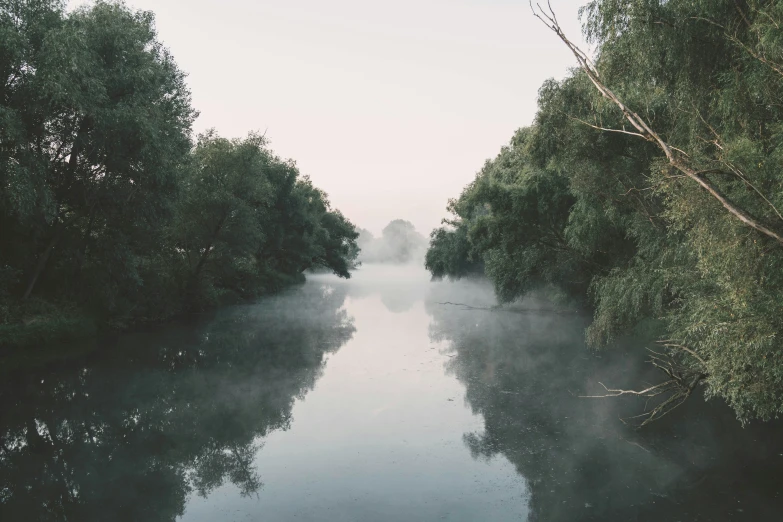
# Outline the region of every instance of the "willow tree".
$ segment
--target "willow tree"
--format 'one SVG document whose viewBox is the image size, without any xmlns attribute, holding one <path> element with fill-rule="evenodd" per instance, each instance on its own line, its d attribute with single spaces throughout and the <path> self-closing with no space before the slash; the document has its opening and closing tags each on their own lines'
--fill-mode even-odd
<svg viewBox="0 0 783 522">
<path fill-rule="evenodd" d="M 0 4 L 0 34 L 3 40 L 2 65 L 6 79 L 1 99 L 3 116 L 2 153 L 4 185 L 10 188 L 3 200 L 3 263 L 17 268 L 23 280 L 20 290 L 23 299 L 33 294 L 48 266 L 55 264 L 62 270 L 49 281 L 49 286 L 62 286 L 63 282 L 81 273 L 81 267 L 89 262 L 95 285 L 104 285 L 107 298 L 118 297 L 137 276 L 136 252 L 144 245 L 154 244 L 161 219 L 171 210 L 170 204 L 176 191 L 178 166 L 190 150 L 190 128 L 194 115 L 183 74 L 157 38 L 151 12 L 131 11 L 123 5 L 99 2 L 66 14 L 60 1 L 6 2 Z"/>
<path fill-rule="evenodd" d="M 356 229 L 340 212 L 332 209 L 325 193 L 313 185 L 310 179 L 301 175 L 293 162 L 281 160 L 268 147 L 264 137 L 253 133 L 242 140 L 221 138 L 214 130 L 201 135 L 182 177 L 182 195 L 178 202 L 175 217 L 169 230 L 167 246 L 173 271 L 189 307 L 203 307 L 226 298 L 253 297 L 292 281 L 302 281 L 305 269 L 324 268 L 346 278 L 356 256 Z"/>
<path fill-rule="evenodd" d="M 89 323 L 121 327 L 137 321 L 163 320 L 188 308 L 215 305 L 226 299 L 249 298 L 304 278 L 302 271 L 323 266 L 346 278 L 357 254 L 354 225 L 330 205 L 326 194 L 300 173 L 293 161 L 280 159 L 269 150 L 263 137 L 252 134 L 244 139 L 226 140 L 213 131 L 192 142 L 191 126 L 195 117 L 184 75 L 158 39 L 152 12 L 131 10 L 120 2 L 99 2 L 68 12 L 58 0 L 0 0 L 0 163 L 0 344 L 16 344 L 20 338 L 40 342 L 30 331 L 37 329 L 49 338 L 57 323 L 69 323 L 75 330 Z"/>
<path fill-rule="evenodd" d="M 582 268 L 595 313 L 586 338 L 594 347 L 608 346 L 640 324 L 659 337 L 652 359 L 668 376 L 662 382 L 644 390 L 614 390 L 608 395 L 634 393 L 658 398 L 643 420 L 663 416 L 688 398 L 701 382 L 708 397 L 724 397 L 742 421 L 773 418 L 783 413 L 783 302 L 778 298 L 783 287 L 783 177 L 780 173 L 783 117 L 783 42 L 780 37 L 783 12 L 776 2 L 596 0 L 584 8 L 586 38 L 597 46 L 594 58 L 586 54 L 564 34 L 553 12 L 536 6 L 537 14 L 573 52 L 581 67 L 561 82 L 547 81 L 540 91 L 539 109 L 526 147 L 520 149 L 526 164 L 540 170 L 549 185 L 562 178 L 574 204 L 556 213 L 566 246 L 590 262 Z M 495 197 L 485 198 L 491 222 L 503 223 L 500 235 L 471 240 L 472 254 L 499 261 L 500 271 L 487 271 L 497 287 L 513 290 L 520 273 L 540 277 L 568 266 L 555 257 L 531 270 L 524 265 L 539 256 L 543 245 L 504 241 L 502 236 L 527 238 L 531 232 L 554 221 L 534 212 L 533 202 L 514 207 Z M 519 165 L 517 178 L 499 185 L 495 192 L 519 191 L 528 182 Z M 535 204 L 554 204 L 553 194 L 541 193 Z M 567 285 L 570 279 L 560 276 L 549 279 Z M 459 199 L 468 202 L 476 189 Z"/>
</svg>

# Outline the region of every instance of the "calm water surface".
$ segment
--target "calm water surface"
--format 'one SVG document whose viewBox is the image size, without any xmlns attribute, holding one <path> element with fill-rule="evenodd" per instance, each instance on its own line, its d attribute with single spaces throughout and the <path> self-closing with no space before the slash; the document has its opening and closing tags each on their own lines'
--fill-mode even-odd
<svg viewBox="0 0 783 522">
<path fill-rule="evenodd" d="M 494 304 L 490 289 L 479 283 L 431 283 L 423 269 L 367 266 L 347 282 L 328 276 L 312 276 L 307 284 L 252 305 L 234 307 L 194 321 L 108 341 L 89 356 L 48 367 L 0 373 L 0 519 L 4 521 L 62 520 L 91 521 L 283 521 L 766 520 L 783 520 L 783 430 L 779 424 L 739 426 L 724 405 L 693 400 L 652 428 L 634 432 L 618 419 L 642 411 L 643 402 L 578 397 L 599 390 L 598 381 L 626 387 L 657 378 L 638 360 L 639 342 L 628 341 L 629 352 L 590 353 L 582 343 L 585 317 L 533 311 L 539 303 L 527 302 L 510 311 L 484 310 Z"/>
</svg>

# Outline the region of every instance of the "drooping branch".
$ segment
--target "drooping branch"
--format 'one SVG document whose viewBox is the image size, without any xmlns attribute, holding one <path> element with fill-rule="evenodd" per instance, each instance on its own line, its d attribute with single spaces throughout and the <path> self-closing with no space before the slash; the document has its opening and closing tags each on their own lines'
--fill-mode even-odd
<svg viewBox="0 0 783 522">
<path fill-rule="evenodd" d="M 745 185 L 756 193 L 773 211 L 782 222 L 783 220 L 783 215 L 771 201 L 753 184 L 749 180 L 747 176 L 743 174 L 739 168 L 730 161 L 721 157 L 726 148 L 722 143 L 723 139 L 714 127 L 704 118 L 699 110 L 694 105 L 693 110 L 702 123 L 707 127 L 713 136 L 714 140 L 708 140 L 702 137 L 696 136 L 706 143 L 713 145 L 719 150 L 719 161 L 728 168 L 730 172 L 738 177 Z M 706 171 L 702 171 L 702 173 L 722 173 L 721 169 L 711 169 Z"/>
<path fill-rule="evenodd" d="M 705 22 L 723 30 L 725 38 L 744 50 L 746 52 L 753 58 L 772 69 L 776 73 L 781 76 L 783 76 L 783 68 L 782 66 L 768 59 L 760 53 L 755 51 L 739 39 L 736 35 L 729 32 L 726 27 L 712 20 L 701 17 L 691 17 L 691 19 Z M 775 22 L 769 15 L 769 14 L 759 10 L 758 12 L 765 15 Z"/>
<path fill-rule="evenodd" d="M 702 187 L 732 215 L 744 224 L 773 239 L 783 246 L 783 233 L 774 230 L 732 202 L 714 185 L 696 169 L 688 165 L 681 156 L 687 156 L 662 138 L 659 134 L 652 129 L 643 118 L 626 106 L 623 102 L 613 91 L 608 88 L 601 78 L 597 69 L 588 56 L 575 44 L 569 40 L 561 28 L 551 5 L 547 2 L 548 12 L 538 4 L 534 7 L 531 0 L 530 4 L 534 15 L 560 38 L 572 52 L 582 69 L 599 92 L 619 108 L 628 122 L 636 129 L 643 139 L 656 144 L 666 157 L 669 164 Z"/>
<path fill-rule="evenodd" d="M 706 372 L 707 364 L 705 360 L 693 350 L 675 341 L 671 340 L 663 340 L 658 342 L 668 348 L 674 348 L 682 350 L 694 357 L 703 367 Z"/>
</svg>

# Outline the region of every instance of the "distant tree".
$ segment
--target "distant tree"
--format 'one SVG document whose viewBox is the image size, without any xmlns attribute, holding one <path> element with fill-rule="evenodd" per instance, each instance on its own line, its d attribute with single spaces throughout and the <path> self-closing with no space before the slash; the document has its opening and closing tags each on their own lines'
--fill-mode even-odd
<svg viewBox="0 0 783 522">
<path fill-rule="evenodd" d="M 393 261 L 400 262 L 410 262 L 426 243 L 422 235 L 418 233 L 412 223 L 401 219 L 397 219 L 389 223 L 382 231 L 382 237 L 390 249 L 390 253 Z"/>
<path fill-rule="evenodd" d="M 426 248 L 426 239 L 416 230 L 412 223 L 401 219 L 397 219 L 390 222 L 383 230 L 381 238 L 374 238 L 369 231 L 363 230 L 359 239 L 361 250 L 360 256 L 363 261 L 373 263 L 388 263 L 397 264 L 413 262 L 421 258 Z"/>
<path fill-rule="evenodd" d="M 360 248 L 370 244 L 375 238 L 373 234 L 369 230 L 359 227 L 358 226 L 357 231 L 359 235 L 357 239 L 357 243 Z"/>
</svg>

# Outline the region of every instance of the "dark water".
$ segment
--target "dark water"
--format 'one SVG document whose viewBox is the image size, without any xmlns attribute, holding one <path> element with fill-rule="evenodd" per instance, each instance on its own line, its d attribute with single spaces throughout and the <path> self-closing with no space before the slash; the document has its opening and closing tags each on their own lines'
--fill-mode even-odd
<svg viewBox="0 0 783 522">
<path fill-rule="evenodd" d="M 643 402 L 578 398 L 598 391 L 598 381 L 624 386 L 657 377 L 624 351 L 592 355 L 582 344 L 584 317 L 543 313 L 489 311 L 439 303 L 466 303 L 477 308 L 493 305 L 491 293 L 483 284 L 429 283 L 424 271 L 399 268 L 365 267 L 348 282 L 318 275 L 305 285 L 255 304 L 228 309 L 197 321 L 119 338 L 88 356 L 42 369 L 0 373 L 0 521 L 145 521 L 407 521 L 618 520 L 622 521 L 783 520 L 783 430 L 780 425 L 739 426 L 724 406 L 697 398 L 651 428 L 634 432 L 618 419 L 642 411 Z"/>
</svg>

